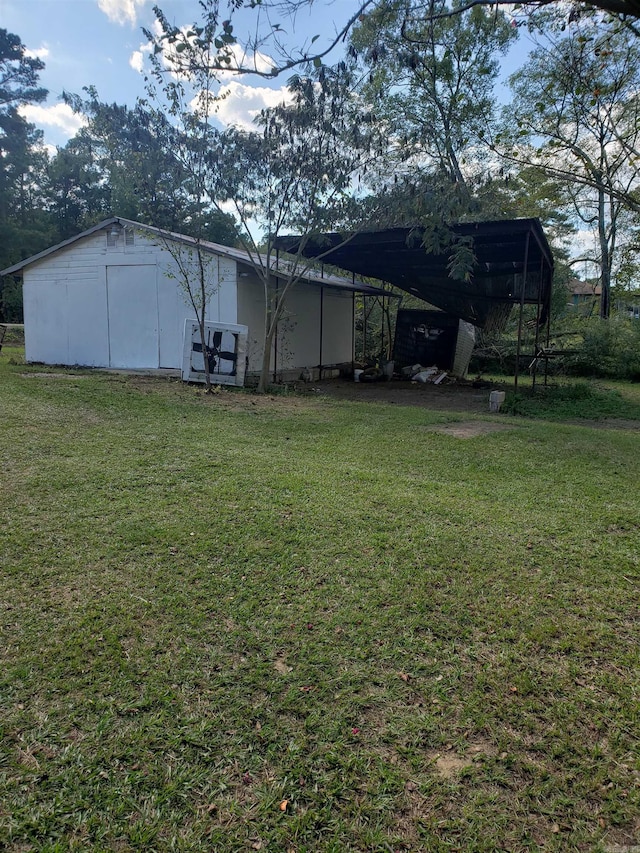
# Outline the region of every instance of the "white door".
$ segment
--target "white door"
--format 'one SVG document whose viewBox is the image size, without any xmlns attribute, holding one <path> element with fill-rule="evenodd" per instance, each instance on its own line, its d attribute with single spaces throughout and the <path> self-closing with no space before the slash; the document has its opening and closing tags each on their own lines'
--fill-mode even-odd
<svg viewBox="0 0 640 853">
<path fill-rule="evenodd" d="M 78 281 L 70 279 L 67 283 L 68 343 L 68 363 L 90 366 L 109 366 L 109 350 L 106 288 L 103 281 Z"/>
<path fill-rule="evenodd" d="M 156 265 L 107 266 L 107 291 L 109 324 L 110 366 L 126 368 L 157 368 L 159 364 L 158 306 L 156 278 Z"/>
</svg>

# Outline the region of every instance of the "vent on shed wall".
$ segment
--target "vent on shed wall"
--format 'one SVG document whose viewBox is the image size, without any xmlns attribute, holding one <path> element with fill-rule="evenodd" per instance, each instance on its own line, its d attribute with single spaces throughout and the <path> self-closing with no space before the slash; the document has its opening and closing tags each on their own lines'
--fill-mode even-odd
<svg viewBox="0 0 640 853">
<path fill-rule="evenodd" d="M 122 228 L 119 226 L 114 224 L 107 232 L 106 237 L 106 244 L 108 248 L 113 248 L 117 246 L 120 237 L 124 232 L 124 240 L 125 246 L 135 246 L 135 233 L 133 228 Z"/>
</svg>

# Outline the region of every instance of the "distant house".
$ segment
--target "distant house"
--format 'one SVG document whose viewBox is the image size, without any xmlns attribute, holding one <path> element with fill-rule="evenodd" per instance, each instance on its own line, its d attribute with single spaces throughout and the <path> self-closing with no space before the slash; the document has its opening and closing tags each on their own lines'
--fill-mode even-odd
<svg viewBox="0 0 640 853">
<path fill-rule="evenodd" d="M 182 367 L 186 321 L 195 319 L 193 308 L 187 303 L 176 275 L 176 261 L 170 247 L 193 248 L 197 243 L 190 237 L 158 229 L 114 216 L 70 239 L 1 271 L 1 275 L 22 275 L 26 357 L 29 362 L 136 369 Z M 380 293 L 376 288 L 356 284 L 346 279 L 310 272 L 290 291 L 271 355 L 271 368 L 274 378 L 297 378 L 303 370 L 312 377 L 331 375 L 341 365 L 352 363 L 354 356 L 354 306 L 356 293 Z M 207 268 L 214 294 L 209 301 L 207 319 L 218 324 L 247 326 L 246 356 L 248 373 L 260 371 L 264 346 L 264 290 L 255 265 L 243 250 L 201 241 L 200 247 L 208 256 Z"/>
<path fill-rule="evenodd" d="M 570 293 L 570 306 L 581 306 L 585 307 L 595 314 L 599 308 L 602 289 L 598 279 L 593 279 L 585 281 L 578 279 L 571 279 L 567 285 Z M 625 291 L 622 295 L 618 295 L 615 301 L 615 311 L 618 316 L 633 319 L 640 319 L 640 291 Z"/>
<path fill-rule="evenodd" d="M 602 290 L 598 278 L 584 281 L 577 278 L 573 278 L 568 281 L 567 287 L 569 292 L 569 304 L 573 306 L 598 306 Z"/>
</svg>

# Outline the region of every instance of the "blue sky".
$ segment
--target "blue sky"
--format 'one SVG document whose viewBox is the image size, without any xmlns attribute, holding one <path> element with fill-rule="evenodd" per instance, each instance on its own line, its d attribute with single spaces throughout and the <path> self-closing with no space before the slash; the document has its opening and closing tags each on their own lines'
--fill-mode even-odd
<svg viewBox="0 0 640 853">
<path fill-rule="evenodd" d="M 141 70 L 145 61 L 145 42 L 142 27 L 152 28 L 155 19 L 152 10 L 153 0 L 0 0 L 0 26 L 18 35 L 30 51 L 42 58 L 46 66 L 40 81 L 50 92 L 45 105 L 26 107 L 24 115 L 45 132 L 45 142 L 52 146 L 63 145 L 77 131 L 81 121 L 59 100 L 63 91 L 81 93 L 82 86 L 95 85 L 102 101 L 133 105 L 137 96 L 144 94 Z M 223 123 L 249 124 L 256 113 L 264 106 L 279 101 L 286 77 L 270 80 L 252 76 L 229 77 L 222 84 L 228 87 L 228 97 L 221 106 L 220 118 Z M 287 38 L 298 45 L 319 33 L 316 48 L 334 34 L 337 26 L 347 20 L 357 7 L 357 0 L 322 0 L 299 14 L 295 20 L 283 22 Z M 171 22 L 179 26 L 186 26 L 199 19 L 197 0 L 156 0 Z M 528 45 L 521 40 L 505 61 L 505 73 L 512 71 L 526 54 Z M 255 24 L 255 12 L 246 11 L 244 23 Z M 242 14 L 236 25 L 236 33 L 242 33 Z"/>
<path fill-rule="evenodd" d="M 154 25 L 153 0 L 0 0 L 0 26 L 18 35 L 30 52 L 42 58 L 46 66 L 40 81 L 50 92 L 46 105 L 27 107 L 24 115 L 44 131 L 46 143 L 62 146 L 79 127 L 79 119 L 59 100 L 63 91 L 81 93 L 82 86 L 95 85 L 102 101 L 132 105 L 138 95 L 144 95 L 141 67 L 145 60 L 145 41 L 142 26 L 150 28 Z M 277 92 L 286 84 L 286 77 L 268 81 L 258 77 L 243 76 L 223 81 L 230 89 L 230 95 L 223 108 L 222 121 L 248 122 L 266 104 L 281 99 Z M 335 0 L 315 6 L 284 26 L 297 44 L 320 32 L 327 39 L 335 32 L 335 23 L 347 19 L 356 5 L 356 0 Z M 158 4 L 172 22 L 180 27 L 199 19 L 197 0 L 159 0 Z M 249 22 L 255 22 L 255 13 L 247 13 Z"/>
</svg>

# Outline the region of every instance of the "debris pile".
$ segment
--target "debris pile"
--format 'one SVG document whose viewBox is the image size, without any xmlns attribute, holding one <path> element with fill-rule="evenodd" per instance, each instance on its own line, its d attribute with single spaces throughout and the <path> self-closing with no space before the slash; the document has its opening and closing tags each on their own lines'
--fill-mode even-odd
<svg viewBox="0 0 640 853">
<path fill-rule="evenodd" d="M 445 370 L 443 371 L 436 365 L 425 367 L 418 363 L 413 365 L 402 368 L 402 373 L 405 378 L 409 379 L 413 382 L 428 383 L 439 385 L 446 379 L 452 379 Z"/>
</svg>

